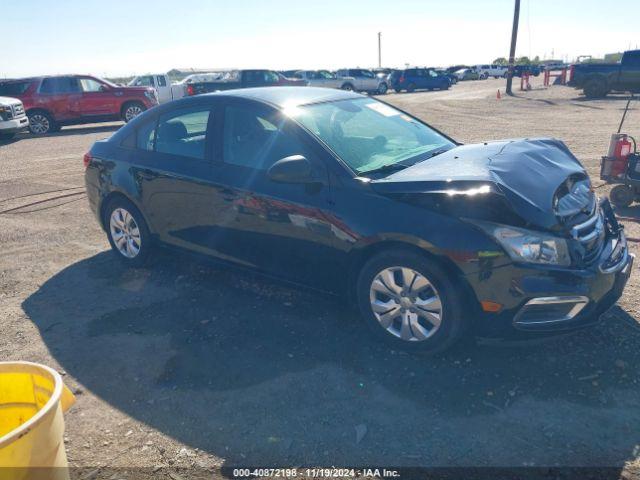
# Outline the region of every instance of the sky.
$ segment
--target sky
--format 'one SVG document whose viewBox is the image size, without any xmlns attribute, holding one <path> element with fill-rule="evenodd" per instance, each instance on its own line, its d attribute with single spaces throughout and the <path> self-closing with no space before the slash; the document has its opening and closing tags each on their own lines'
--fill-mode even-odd
<svg viewBox="0 0 640 480">
<path fill-rule="evenodd" d="M 0 52 L 0 78 L 62 73 L 85 73 L 109 77 L 168 71 L 173 68 L 252 68 L 299 69 L 355 67 L 375 67 L 378 62 L 377 32 L 382 32 L 382 64 L 388 67 L 409 65 L 436 66 L 491 63 L 496 57 L 508 57 L 514 0 L 145 0 L 0 0 L 0 23 L 6 27 Z M 621 51 L 640 45 L 640 30 L 625 12 L 637 12 L 637 0 L 616 0 L 614 12 L 610 2 L 602 0 L 522 0 L 517 55 L 575 59 L 579 55 L 601 56 L 606 53 Z"/>
</svg>

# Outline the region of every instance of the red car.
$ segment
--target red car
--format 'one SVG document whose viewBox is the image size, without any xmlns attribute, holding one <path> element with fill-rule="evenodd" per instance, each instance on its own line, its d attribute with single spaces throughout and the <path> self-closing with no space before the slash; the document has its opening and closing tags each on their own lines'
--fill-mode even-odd
<svg viewBox="0 0 640 480">
<path fill-rule="evenodd" d="M 158 104 L 156 92 L 152 87 L 137 87 L 119 86 L 105 80 L 86 75 L 61 75 L 11 80 L 0 82 L 0 96 L 7 96 L 20 99 L 23 103 L 30 123 L 29 128 L 33 134 L 44 134 L 57 131 L 64 125 L 121 120 L 127 122 L 142 112 Z"/>
</svg>

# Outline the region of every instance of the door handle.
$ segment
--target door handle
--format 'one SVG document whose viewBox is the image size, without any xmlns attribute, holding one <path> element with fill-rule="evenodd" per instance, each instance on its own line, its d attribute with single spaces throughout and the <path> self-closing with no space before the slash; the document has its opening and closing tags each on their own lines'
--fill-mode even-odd
<svg viewBox="0 0 640 480">
<path fill-rule="evenodd" d="M 139 177 L 145 180 L 152 180 L 158 177 L 157 173 L 149 169 L 146 169 L 139 171 Z"/>
</svg>

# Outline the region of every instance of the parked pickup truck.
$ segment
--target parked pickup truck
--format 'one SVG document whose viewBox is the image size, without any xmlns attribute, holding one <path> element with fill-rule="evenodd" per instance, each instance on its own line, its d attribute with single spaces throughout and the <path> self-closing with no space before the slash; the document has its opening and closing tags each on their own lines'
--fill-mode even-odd
<svg viewBox="0 0 640 480">
<path fill-rule="evenodd" d="M 608 64 L 600 63 L 581 63 L 572 65 L 570 71 L 570 76 L 569 85 L 582 90 L 587 98 L 597 98 L 606 96 L 610 92 L 640 92 L 640 49 L 624 52 L 621 62 Z"/>
<path fill-rule="evenodd" d="M 313 87 L 334 88 L 346 90 L 350 91 L 355 89 L 355 78 L 351 77 L 339 77 L 326 70 L 300 70 L 289 74 L 290 78 L 299 79 L 307 81 L 308 85 Z"/>
<path fill-rule="evenodd" d="M 186 94 L 190 96 L 217 91 L 236 89 L 273 86 L 307 86 L 306 80 L 288 78 L 277 72 L 270 70 L 235 70 L 221 73 L 219 79 L 214 81 L 196 82 L 191 83 L 186 86 Z"/>
<path fill-rule="evenodd" d="M 186 93 L 186 86 L 183 84 L 172 84 L 169 78 L 166 74 L 146 74 L 148 75 L 135 76 L 128 84 L 128 86 L 141 87 L 151 87 L 155 89 L 158 96 L 159 103 L 161 104 L 184 97 Z"/>
<path fill-rule="evenodd" d="M 0 140 L 9 140 L 15 136 L 15 134 L 28 128 L 29 124 L 22 102 L 16 98 L 6 97 L 0 96 Z"/>
</svg>

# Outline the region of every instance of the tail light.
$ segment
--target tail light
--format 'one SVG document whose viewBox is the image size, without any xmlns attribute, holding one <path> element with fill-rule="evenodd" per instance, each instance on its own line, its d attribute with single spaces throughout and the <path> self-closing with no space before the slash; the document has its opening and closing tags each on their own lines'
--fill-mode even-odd
<svg viewBox="0 0 640 480">
<path fill-rule="evenodd" d="M 399 81 L 398 79 L 399 83 L 404 83 L 405 79 L 404 76 L 400 76 Z"/>
<path fill-rule="evenodd" d="M 186 92 L 188 96 L 192 96 L 196 94 L 195 93 L 193 85 L 188 85 L 186 89 Z"/>
<path fill-rule="evenodd" d="M 91 156 L 90 152 L 86 152 L 83 158 L 83 163 L 85 168 L 87 168 L 90 164 L 92 160 L 92 156 Z"/>
<path fill-rule="evenodd" d="M 569 77 L 568 81 L 574 80 L 573 79 L 575 69 L 575 65 L 571 65 L 569 72 Z"/>
</svg>

